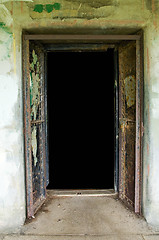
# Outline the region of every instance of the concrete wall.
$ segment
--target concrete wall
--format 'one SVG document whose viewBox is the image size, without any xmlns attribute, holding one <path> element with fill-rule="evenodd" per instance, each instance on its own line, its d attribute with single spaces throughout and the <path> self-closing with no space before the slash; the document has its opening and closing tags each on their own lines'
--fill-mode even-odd
<svg viewBox="0 0 159 240">
<path fill-rule="evenodd" d="M 20 47 L 19 50 L 16 46 L 16 40 L 12 30 L 8 27 L 0 20 L 0 110 L 1 114 L 0 119 L 0 230 L 12 229 L 12 228 L 21 224 L 24 222 L 25 216 L 24 177 L 23 131 L 22 102 L 22 90 L 21 65 L 21 56 Z"/>
<path fill-rule="evenodd" d="M 22 71 L 21 36 L 24 29 L 32 33 L 54 33 L 71 33 L 128 34 L 134 33 L 140 29 L 144 29 L 144 121 L 145 127 L 143 157 L 143 212 L 145 217 L 149 223 L 159 227 L 159 146 L 159 80 L 159 13 L 159 4 L 157 0 L 100 0 L 96 1 L 88 0 L 59 0 L 55 1 L 39 0 L 16 0 L 12 1 L 4 0 L 0 0 L 0 110 L 1 114 L 0 121 L 0 161 L 1 165 L 0 170 L 0 232 L 10 231 L 22 225 L 25 220 L 25 186 L 24 175 L 23 120 L 22 81 Z"/>
<path fill-rule="evenodd" d="M 149 223 L 154 225 L 159 226 L 159 180 L 159 150 L 158 146 L 159 142 L 159 124 L 158 126 L 159 118 L 159 48 L 157 43 L 159 40 L 159 34 L 157 25 L 159 20 L 154 18 L 153 22 L 149 23 L 149 24 L 145 30 L 145 37 L 144 42 L 145 46 L 144 57 L 145 66 L 144 87 L 144 115 L 145 131 L 144 138 L 143 161 L 143 172 L 144 176 L 143 180 L 143 209 L 144 215 Z"/>
</svg>

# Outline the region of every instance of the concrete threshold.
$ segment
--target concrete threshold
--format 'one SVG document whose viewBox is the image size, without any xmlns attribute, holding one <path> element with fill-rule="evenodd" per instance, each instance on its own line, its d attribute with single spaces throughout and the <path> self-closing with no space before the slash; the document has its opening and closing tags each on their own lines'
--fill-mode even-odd
<svg viewBox="0 0 159 240">
<path fill-rule="evenodd" d="M 143 235 L 147 236 L 154 233 L 147 225 L 147 224 L 143 218 L 136 215 L 122 204 L 114 194 L 115 194 L 113 190 L 86 190 L 82 189 L 70 190 L 55 190 L 48 191 L 48 197 L 42 207 L 33 219 L 29 220 L 20 230 L 20 238 L 13 238 L 16 240 L 51 240 L 55 239 L 62 240 L 112 240 L 143 240 Z M 2 239 L 5 240 L 11 240 L 9 239 Z"/>
<path fill-rule="evenodd" d="M 98 196 L 102 197 L 107 196 L 116 196 L 119 194 L 113 190 L 115 189 L 83 189 L 69 190 L 57 189 L 55 190 L 48 190 L 48 194 L 54 196 L 59 196 L 63 197 L 67 196 L 71 197 L 72 196 Z"/>
</svg>

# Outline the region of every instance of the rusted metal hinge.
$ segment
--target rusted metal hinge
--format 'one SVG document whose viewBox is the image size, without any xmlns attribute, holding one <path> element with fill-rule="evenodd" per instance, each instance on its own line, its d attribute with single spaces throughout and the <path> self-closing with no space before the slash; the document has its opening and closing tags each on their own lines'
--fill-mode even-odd
<svg viewBox="0 0 159 240">
<path fill-rule="evenodd" d="M 32 119 L 31 124 L 40 124 L 44 122 L 44 120 L 33 120 Z"/>
<path fill-rule="evenodd" d="M 124 132 L 126 127 L 127 127 L 127 119 L 123 118 L 119 118 L 120 128 L 122 131 L 123 132 Z"/>
<path fill-rule="evenodd" d="M 142 121 L 141 126 L 141 135 L 143 138 L 144 132 L 144 125 Z"/>
</svg>

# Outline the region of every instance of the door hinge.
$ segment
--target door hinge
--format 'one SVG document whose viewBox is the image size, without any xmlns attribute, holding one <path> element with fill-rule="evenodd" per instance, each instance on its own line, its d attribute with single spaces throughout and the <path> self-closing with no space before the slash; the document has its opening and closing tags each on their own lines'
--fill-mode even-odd
<svg viewBox="0 0 159 240">
<path fill-rule="evenodd" d="M 120 128 L 122 132 L 124 132 L 127 126 L 127 119 L 125 118 L 119 118 Z"/>
<path fill-rule="evenodd" d="M 143 138 L 144 132 L 144 125 L 142 121 L 141 126 L 141 135 Z"/>
</svg>

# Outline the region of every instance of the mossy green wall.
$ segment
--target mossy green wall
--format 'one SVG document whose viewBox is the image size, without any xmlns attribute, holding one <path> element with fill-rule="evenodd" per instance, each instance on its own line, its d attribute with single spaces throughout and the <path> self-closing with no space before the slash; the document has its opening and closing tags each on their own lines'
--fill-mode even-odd
<svg viewBox="0 0 159 240">
<path fill-rule="evenodd" d="M 23 123 L 22 76 L 22 31 L 25 30 L 31 33 L 67 33 L 112 34 L 132 34 L 141 29 L 144 31 L 144 123 L 145 129 L 143 143 L 143 212 L 145 217 L 149 223 L 159 226 L 159 158 L 159 103 L 159 20 L 159 2 L 156 0 L 91 0 L 49 0 L 32 0 L 22 1 L 16 0 L 12 1 L 4 0 L 0 0 L 0 110 L 2 118 L 0 120 L 0 155 L 1 163 L 0 174 L 1 178 L 0 185 L 0 214 L 1 218 L 0 223 L 0 232 L 8 231 L 23 224 L 25 219 L 25 195 L 24 172 Z"/>
</svg>

